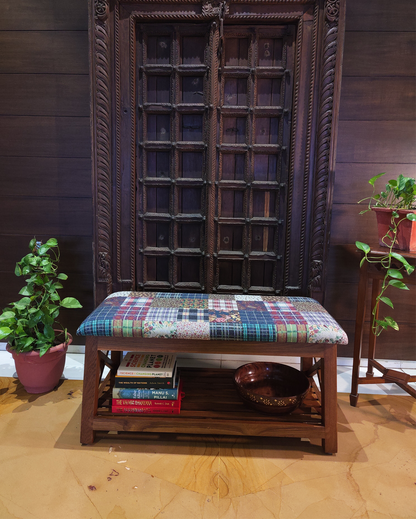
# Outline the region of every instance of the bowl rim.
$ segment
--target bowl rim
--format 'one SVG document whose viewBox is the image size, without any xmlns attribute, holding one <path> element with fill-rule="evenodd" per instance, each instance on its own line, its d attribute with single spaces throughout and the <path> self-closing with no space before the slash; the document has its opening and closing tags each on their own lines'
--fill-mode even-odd
<svg viewBox="0 0 416 519">
<path fill-rule="evenodd" d="M 304 382 L 305 389 L 303 389 L 299 392 L 295 394 L 284 396 L 274 396 L 268 397 L 269 400 L 273 400 L 280 401 L 283 399 L 304 398 L 304 397 L 310 389 L 311 383 L 308 377 L 304 372 L 286 364 L 267 361 L 259 361 L 257 362 L 252 362 L 244 364 L 235 369 L 233 377 L 234 383 L 238 391 L 241 392 L 247 393 L 247 395 L 251 394 L 259 397 L 264 396 L 259 393 L 251 389 L 247 389 L 247 387 L 237 380 L 237 376 L 240 370 L 248 366 L 256 364 L 264 364 L 273 365 L 273 367 L 283 367 L 287 372 L 291 372 L 295 374 Z M 301 383 L 301 380 L 298 381 Z"/>
</svg>

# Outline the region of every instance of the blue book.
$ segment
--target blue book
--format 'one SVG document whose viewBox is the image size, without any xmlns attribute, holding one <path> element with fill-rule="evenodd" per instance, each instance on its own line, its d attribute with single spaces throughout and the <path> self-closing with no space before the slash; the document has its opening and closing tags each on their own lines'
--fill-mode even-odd
<svg viewBox="0 0 416 519">
<path fill-rule="evenodd" d="M 177 379 L 176 388 L 171 389 L 141 388 L 133 388 L 117 387 L 113 387 L 112 393 L 113 399 L 135 399 L 158 400 L 178 400 L 178 391 L 179 381 Z"/>
</svg>

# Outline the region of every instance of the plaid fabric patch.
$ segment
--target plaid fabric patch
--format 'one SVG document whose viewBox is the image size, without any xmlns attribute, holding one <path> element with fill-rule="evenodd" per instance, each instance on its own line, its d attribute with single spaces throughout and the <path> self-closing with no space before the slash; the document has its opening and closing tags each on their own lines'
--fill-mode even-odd
<svg viewBox="0 0 416 519">
<path fill-rule="evenodd" d="M 116 320 L 116 318 L 113 322 L 113 336 L 118 337 L 142 337 L 142 321 L 134 320 L 131 319 L 127 320 Z"/>
<path fill-rule="evenodd" d="M 276 327 L 274 324 L 262 324 L 246 323 L 242 323 L 243 331 L 243 340 L 246 341 L 276 342 L 277 338 Z"/>
<path fill-rule="evenodd" d="M 176 321 L 177 319 L 179 308 L 158 308 L 150 307 L 147 313 L 145 321 Z"/>
<path fill-rule="evenodd" d="M 239 310 L 239 314 L 240 316 L 241 322 L 248 324 L 266 324 L 274 325 L 275 323 L 272 316 L 268 312 L 264 311 L 257 311 Z"/>
<path fill-rule="evenodd" d="M 210 323 L 210 338 L 217 340 L 236 340 L 240 341 L 245 340 L 244 338 L 243 327 L 241 323 Z"/>
<path fill-rule="evenodd" d="M 120 321 L 131 320 L 138 321 L 143 320 L 146 316 L 150 306 L 151 302 L 150 298 L 137 298 L 127 297 L 123 302 L 115 315 L 114 319 Z"/>
<path fill-rule="evenodd" d="M 210 298 L 208 294 L 200 293 L 172 293 L 162 292 L 158 292 L 154 294 L 153 293 L 153 297 L 158 298 L 162 297 L 165 298 L 175 298 L 194 299 L 206 299 Z"/>
<path fill-rule="evenodd" d="M 225 311 L 229 311 L 238 310 L 237 302 L 234 300 L 212 299 L 208 299 L 208 307 L 210 310 Z"/>
<path fill-rule="evenodd" d="M 326 310 L 316 301 L 310 298 L 249 295 L 182 293 L 117 292 L 111 295 L 105 300 L 86 318 L 77 331 L 78 335 L 160 338 L 207 339 L 221 340 L 326 343 L 348 344 L 348 339 L 344 331 Z"/>
<path fill-rule="evenodd" d="M 297 324 L 302 325 L 306 324 L 304 317 L 298 312 L 290 302 L 268 301 L 264 303 L 270 315 L 275 323 L 279 325 Z"/>
<path fill-rule="evenodd" d="M 186 320 L 187 321 L 209 321 L 209 310 L 190 308 L 184 308 L 182 309 L 178 309 L 177 317 L 178 321 Z"/>
<path fill-rule="evenodd" d="M 303 343 L 308 342 L 308 336 L 307 329 L 306 325 L 298 324 L 287 324 L 285 325 L 276 325 L 277 331 L 277 342 L 289 342 Z"/>
</svg>

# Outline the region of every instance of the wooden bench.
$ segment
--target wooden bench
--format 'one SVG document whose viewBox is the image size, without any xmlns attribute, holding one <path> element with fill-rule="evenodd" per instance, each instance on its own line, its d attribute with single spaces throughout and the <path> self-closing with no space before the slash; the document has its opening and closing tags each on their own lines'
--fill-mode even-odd
<svg viewBox="0 0 416 519">
<path fill-rule="evenodd" d="M 187 434 L 319 438 L 326 453 L 337 453 L 337 344 L 347 344 L 347 335 L 320 304 L 309 298 L 227 294 L 116 292 L 107 297 L 79 327 L 78 334 L 86 336 L 85 366 L 81 429 L 81 444 L 94 443 L 96 432 L 123 431 Z M 123 351 L 139 351 L 249 355 L 298 356 L 302 358 L 302 368 L 311 379 L 311 389 L 302 406 L 289 415 L 270 416 L 249 409 L 241 402 L 233 386 L 232 370 L 180 369 L 185 396 L 180 415 L 134 415 L 112 414 L 110 402 L 112 385 Z M 110 367 L 107 377 L 103 377 L 104 366 Z"/>
</svg>

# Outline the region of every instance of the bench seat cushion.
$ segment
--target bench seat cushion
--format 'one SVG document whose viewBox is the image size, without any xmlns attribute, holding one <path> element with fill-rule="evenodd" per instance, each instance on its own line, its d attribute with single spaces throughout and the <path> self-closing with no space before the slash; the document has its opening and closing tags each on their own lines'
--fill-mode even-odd
<svg viewBox="0 0 416 519">
<path fill-rule="evenodd" d="M 323 307 L 314 299 L 303 297 L 288 297 L 249 295 L 149 292 L 115 292 L 107 297 L 84 321 L 77 331 L 78 335 L 129 337 L 222 340 L 309 343 L 329 343 L 348 344 L 348 339 L 346 333 Z"/>
</svg>

